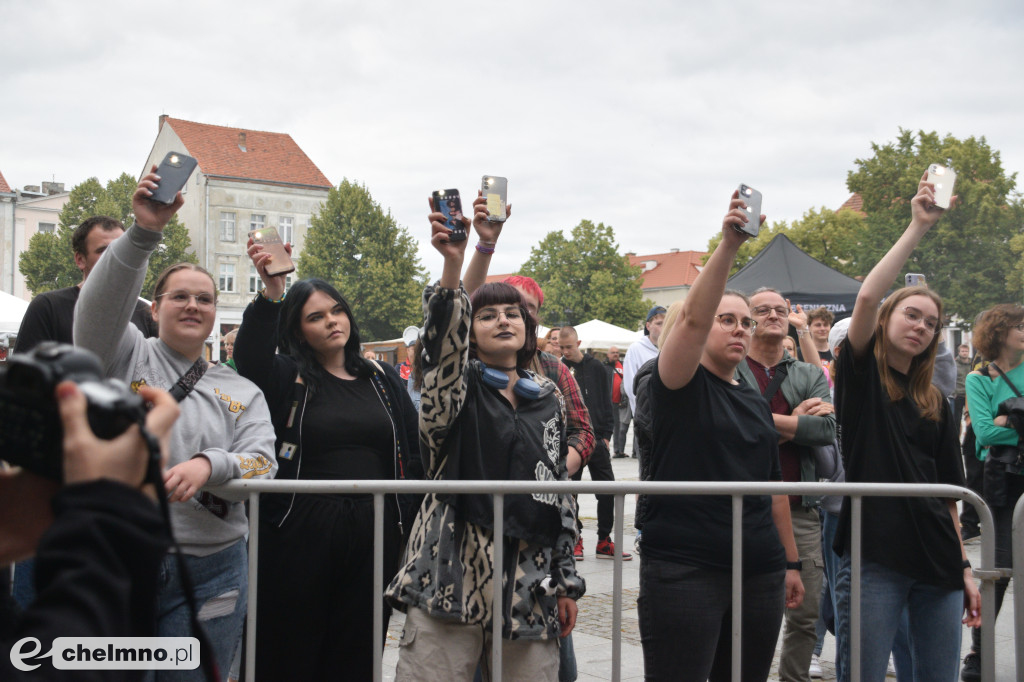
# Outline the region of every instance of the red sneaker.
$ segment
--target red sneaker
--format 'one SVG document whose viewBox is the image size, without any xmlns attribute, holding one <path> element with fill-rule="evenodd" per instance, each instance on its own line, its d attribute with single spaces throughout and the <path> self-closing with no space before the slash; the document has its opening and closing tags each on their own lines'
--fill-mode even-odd
<svg viewBox="0 0 1024 682">
<path fill-rule="evenodd" d="M 581 537 L 579 537 L 575 546 L 574 551 L 574 557 L 576 561 L 584 561 L 584 555 L 583 542 Z"/>
<path fill-rule="evenodd" d="M 615 555 L 615 548 L 614 544 L 608 537 L 598 542 L 595 552 L 598 559 L 614 559 Z M 622 561 L 630 561 L 633 557 L 629 552 L 622 551 Z"/>
</svg>

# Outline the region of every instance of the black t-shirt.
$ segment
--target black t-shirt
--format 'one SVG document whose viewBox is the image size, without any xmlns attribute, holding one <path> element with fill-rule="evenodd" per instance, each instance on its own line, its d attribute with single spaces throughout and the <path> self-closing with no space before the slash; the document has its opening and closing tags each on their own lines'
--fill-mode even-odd
<svg viewBox="0 0 1024 682">
<path fill-rule="evenodd" d="M 681 389 L 671 391 L 663 385 L 656 364 L 650 382 L 653 429 L 650 481 L 781 481 L 776 429 L 767 404 L 754 388 L 744 384 L 731 385 L 699 365 L 693 379 Z M 675 496 L 651 495 L 643 533 L 644 556 L 715 570 L 731 570 L 732 499 L 727 496 Z M 744 497 L 743 530 L 743 569 L 746 574 L 766 573 L 785 569 L 785 553 L 772 517 L 772 498 L 766 495 Z"/>
<path fill-rule="evenodd" d="M 73 320 L 74 310 L 80 291 L 78 285 L 40 294 L 31 301 L 21 323 L 14 352 L 23 353 L 27 352 L 43 341 L 54 341 L 69 344 L 73 343 Z M 157 336 L 157 324 L 152 318 L 150 305 L 139 299 L 130 321 L 148 338 Z"/>
<path fill-rule="evenodd" d="M 931 421 L 923 416 L 907 394 L 897 402 L 891 402 L 879 376 L 873 337 L 862 357 L 855 358 L 849 342 L 845 341 L 837 361 L 836 406 L 848 482 L 939 483 L 964 486 L 964 477 L 955 430 L 948 409 L 942 409 L 940 421 Z M 960 545 L 946 499 L 906 497 L 864 497 L 863 502 L 863 557 L 907 576 L 935 586 L 955 590 L 964 588 Z M 834 546 L 839 550 L 849 549 L 850 501 L 847 497 L 843 503 L 840 528 Z M 895 371 L 894 376 L 906 387 L 909 378 Z"/>
<path fill-rule="evenodd" d="M 395 433 L 390 418 L 369 377 L 347 381 L 328 374 L 314 396 L 310 398 L 302 422 L 302 447 L 301 478 L 315 480 L 354 479 L 395 479 L 394 466 Z"/>
</svg>

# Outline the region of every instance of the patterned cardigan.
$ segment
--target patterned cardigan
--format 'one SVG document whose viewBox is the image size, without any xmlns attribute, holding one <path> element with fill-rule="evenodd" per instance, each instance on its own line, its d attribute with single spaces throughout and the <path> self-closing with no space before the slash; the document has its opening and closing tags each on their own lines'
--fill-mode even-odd
<svg viewBox="0 0 1024 682">
<path fill-rule="evenodd" d="M 390 603 L 403 612 L 410 606 L 421 608 L 434 617 L 491 628 L 494 581 L 493 551 L 494 541 L 492 530 L 457 518 L 453 507 L 432 494 L 427 494 L 414 521 L 404 564 L 385 592 Z M 431 286 L 424 289 L 425 308 L 423 374 L 420 421 L 421 450 L 428 479 L 445 480 L 447 457 L 441 454 L 444 439 L 459 416 L 465 400 L 470 324 L 470 303 L 466 292 Z M 557 639 L 560 629 L 557 608 L 557 595 L 578 599 L 585 591 L 585 581 L 576 571 L 573 550 L 576 538 L 574 504 L 571 495 L 558 495 L 561 527 L 555 547 L 543 547 L 510 537 L 505 538 L 505 569 L 502 573 L 503 597 L 503 637 L 509 639 Z M 550 382 L 546 377 L 531 375 L 536 382 Z M 564 459 L 560 464 L 562 481 L 566 479 Z"/>
</svg>

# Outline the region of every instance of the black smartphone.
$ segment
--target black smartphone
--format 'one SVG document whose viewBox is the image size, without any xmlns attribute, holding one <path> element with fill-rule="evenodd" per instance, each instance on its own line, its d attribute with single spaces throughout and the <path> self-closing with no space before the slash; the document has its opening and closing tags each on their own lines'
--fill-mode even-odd
<svg viewBox="0 0 1024 682">
<path fill-rule="evenodd" d="M 493 222 L 504 222 L 506 218 L 507 192 L 507 179 L 503 177 L 486 175 L 482 179 L 482 183 L 481 187 L 483 196 L 487 203 L 488 221 Z"/>
<path fill-rule="evenodd" d="M 738 188 L 739 198 L 745 202 L 746 206 L 745 210 L 748 215 L 749 220 L 743 227 L 735 227 L 737 230 L 748 234 L 752 237 L 756 237 L 759 234 L 762 199 L 762 195 L 758 190 L 741 183 Z"/>
<path fill-rule="evenodd" d="M 467 235 L 463 221 L 463 213 L 460 195 L 458 189 L 447 189 L 432 192 L 432 198 L 435 211 L 441 212 L 445 218 L 445 226 L 451 231 L 448 240 L 454 242 L 465 240 Z"/>
<path fill-rule="evenodd" d="M 196 159 L 178 152 L 169 152 L 158 167 L 156 173 L 160 178 L 157 188 L 149 199 L 153 201 L 169 205 L 173 203 L 176 195 L 185 185 L 197 165 Z"/>
</svg>

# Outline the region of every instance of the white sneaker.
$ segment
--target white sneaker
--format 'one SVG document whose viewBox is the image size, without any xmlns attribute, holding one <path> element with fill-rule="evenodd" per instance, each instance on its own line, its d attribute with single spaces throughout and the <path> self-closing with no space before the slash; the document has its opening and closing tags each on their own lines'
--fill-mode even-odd
<svg viewBox="0 0 1024 682">
<path fill-rule="evenodd" d="M 812 655 L 809 668 L 809 673 L 810 677 L 818 679 L 822 678 L 822 669 L 817 655 Z"/>
<path fill-rule="evenodd" d="M 887 675 L 896 675 L 896 671 L 892 654 L 891 653 L 888 663 L 887 671 Z"/>
</svg>

